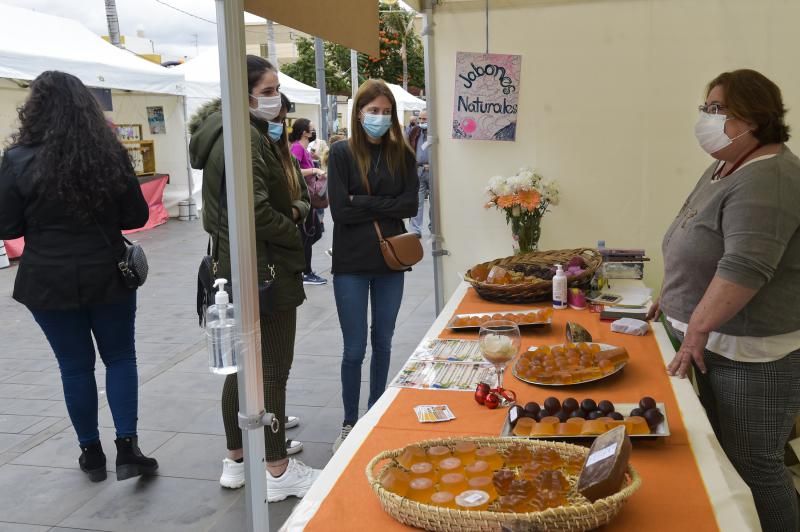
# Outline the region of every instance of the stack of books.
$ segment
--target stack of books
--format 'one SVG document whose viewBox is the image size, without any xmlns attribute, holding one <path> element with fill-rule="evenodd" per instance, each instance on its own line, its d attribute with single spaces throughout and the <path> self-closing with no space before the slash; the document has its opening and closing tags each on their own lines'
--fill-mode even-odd
<svg viewBox="0 0 800 532">
<path fill-rule="evenodd" d="M 599 250 L 603 258 L 603 277 L 606 279 L 634 279 L 639 280 L 643 279 L 644 263 L 651 260 L 645 256 L 645 249 L 618 249 L 604 248 Z"/>
</svg>

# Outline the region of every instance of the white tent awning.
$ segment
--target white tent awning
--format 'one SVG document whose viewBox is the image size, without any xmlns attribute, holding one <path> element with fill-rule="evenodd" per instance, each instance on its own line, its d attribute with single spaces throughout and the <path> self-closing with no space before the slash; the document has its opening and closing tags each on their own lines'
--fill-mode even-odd
<svg viewBox="0 0 800 532">
<path fill-rule="evenodd" d="M 219 54 L 217 49 L 213 48 L 202 53 L 196 57 L 172 69 L 179 72 L 185 76 L 186 84 L 186 95 L 190 97 L 205 98 L 220 98 L 219 61 Z M 319 90 L 296 80 L 285 74 L 279 73 L 280 90 L 295 103 L 320 105 Z"/>
<path fill-rule="evenodd" d="M 0 77 L 25 80 L 32 80 L 45 70 L 58 70 L 75 75 L 88 86 L 92 87 L 182 95 L 184 80 L 181 73 L 169 70 L 141 58 L 130 52 L 113 46 L 76 21 L 16 7 L 0 4 Z"/>
<path fill-rule="evenodd" d="M 400 86 L 395 84 L 387 83 L 400 109 L 411 111 L 420 111 L 426 109 L 427 105 L 425 101 L 412 95 Z"/>
</svg>

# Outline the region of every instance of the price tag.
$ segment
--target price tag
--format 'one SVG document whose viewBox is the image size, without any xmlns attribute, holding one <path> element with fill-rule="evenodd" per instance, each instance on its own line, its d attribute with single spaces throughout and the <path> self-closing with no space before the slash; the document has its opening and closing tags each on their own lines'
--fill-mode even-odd
<svg viewBox="0 0 800 532">
<path fill-rule="evenodd" d="M 611 445 L 595 452 L 591 454 L 587 460 L 585 467 L 588 467 L 598 462 L 613 456 L 615 455 L 617 447 L 617 442 Z"/>
</svg>

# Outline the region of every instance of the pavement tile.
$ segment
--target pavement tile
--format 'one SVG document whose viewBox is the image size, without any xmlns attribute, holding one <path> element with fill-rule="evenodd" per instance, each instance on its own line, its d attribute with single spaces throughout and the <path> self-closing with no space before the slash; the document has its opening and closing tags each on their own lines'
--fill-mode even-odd
<svg viewBox="0 0 800 532">
<path fill-rule="evenodd" d="M 56 385 L 61 383 L 60 374 L 57 369 L 52 370 L 42 371 L 27 371 L 17 372 L 1 381 L 4 383 L 25 384 L 46 385 Z"/>
<path fill-rule="evenodd" d="M 182 427 L 181 432 L 186 433 L 190 433 L 214 435 L 225 435 L 222 417 L 220 401 L 216 401 L 205 410 L 193 416 L 191 420 L 187 424 Z"/>
<path fill-rule="evenodd" d="M 60 526 L 79 528 L 97 529 L 116 532 L 195 532 L 207 530 L 233 504 L 240 494 L 220 487 L 217 481 L 203 481 L 158 476 L 147 479 L 130 480 L 123 482 L 104 482 L 105 489 L 68 517 L 59 522 Z"/>
<path fill-rule="evenodd" d="M 51 398 L 55 395 L 61 395 L 62 389 L 60 383 L 56 385 L 40 385 L 28 384 L 0 383 L 0 398 L 38 399 L 47 399 Z"/>
<path fill-rule="evenodd" d="M 38 422 L 22 431 L 23 434 L 34 435 L 39 433 L 47 429 L 56 423 L 66 419 L 65 417 L 44 417 Z"/>
<path fill-rule="evenodd" d="M 20 434 L 14 434 L 0 433 L 0 453 L 5 452 L 15 447 L 30 438 L 30 435 Z"/>
<path fill-rule="evenodd" d="M 151 395 L 216 400 L 220 398 L 224 380 L 222 376 L 212 374 L 208 371 L 204 373 L 185 373 L 169 370 L 155 377 L 141 387 L 140 395 L 145 396 Z"/>
<path fill-rule="evenodd" d="M 341 385 L 339 381 L 303 378 L 291 378 L 287 385 L 287 404 L 305 406 L 324 406 L 329 403 L 332 399 L 340 394 Z"/>
<path fill-rule="evenodd" d="M 39 416 L 30 416 L 18 415 L 0 414 L 0 433 L 7 433 L 16 434 L 21 433 L 30 427 L 47 418 Z"/>
<path fill-rule="evenodd" d="M 0 467 L 0 493 L 4 493 L 0 500 L 0 515 L 4 521 L 41 525 L 57 526 L 65 518 L 101 492 L 108 483 L 92 483 L 77 467 L 73 470 L 7 464 Z"/>
<path fill-rule="evenodd" d="M 186 434 L 182 433 L 176 435 L 158 449 L 152 456 L 159 461 L 159 475 L 164 476 L 204 480 L 217 481 L 221 473 L 222 460 L 226 454 L 225 436 L 215 436 L 204 434 Z"/>
<path fill-rule="evenodd" d="M 246 513 L 246 503 L 244 490 L 238 490 L 240 494 L 232 506 L 219 516 L 208 532 L 237 532 L 247 530 Z M 298 498 L 290 497 L 282 501 L 268 504 L 268 512 L 269 528 L 271 532 L 277 532 L 289 516 L 299 500 Z"/>
<path fill-rule="evenodd" d="M 51 530 L 55 530 L 57 529 L 52 529 L 48 526 L 31 525 L 19 523 L 14 523 L 4 522 L 0 521 L 0 532 L 47 532 Z"/>
<path fill-rule="evenodd" d="M 62 432 L 56 434 L 13 460 L 12 464 L 78 470 L 77 460 L 81 453 L 74 429 L 70 426 Z M 139 430 L 139 436 L 140 440 L 139 445 L 144 454 L 149 455 L 174 436 L 174 432 L 146 431 Z M 114 428 L 100 428 L 100 436 L 106 458 L 108 471 L 115 471 L 116 449 L 114 444 L 115 434 Z"/>
<path fill-rule="evenodd" d="M 5 399 L 0 402 L 0 413 L 4 414 L 25 415 L 38 415 L 56 417 L 67 417 L 67 412 L 63 399 L 57 400 L 33 399 Z"/>
</svg>

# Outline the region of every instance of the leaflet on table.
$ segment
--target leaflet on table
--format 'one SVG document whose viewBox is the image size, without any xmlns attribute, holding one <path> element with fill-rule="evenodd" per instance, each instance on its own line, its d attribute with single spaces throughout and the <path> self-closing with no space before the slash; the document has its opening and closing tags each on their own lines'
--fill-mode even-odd
<svg viewBox="0 0 800 532">
<path fill-rule="evenodd" d="M 442 362 L 410 359 L 394 379 L 390 386 L 396 387 L 426 389 L 439 389 L 469 391 L 474 391 L 479 382 L 491 382 L 494 378 L 494 367 L 487 363 Z"/>
<path fill-rule="evenodd" d="M 426 338 L 420 344 L 412 355 L 410 360 L 419 360 L 457 362 L 468 362 L 481 363 L 486 362 L 480 351 L 479 342 L 474 340 L 463 340 L 430 338 Z"/>
</svg>

